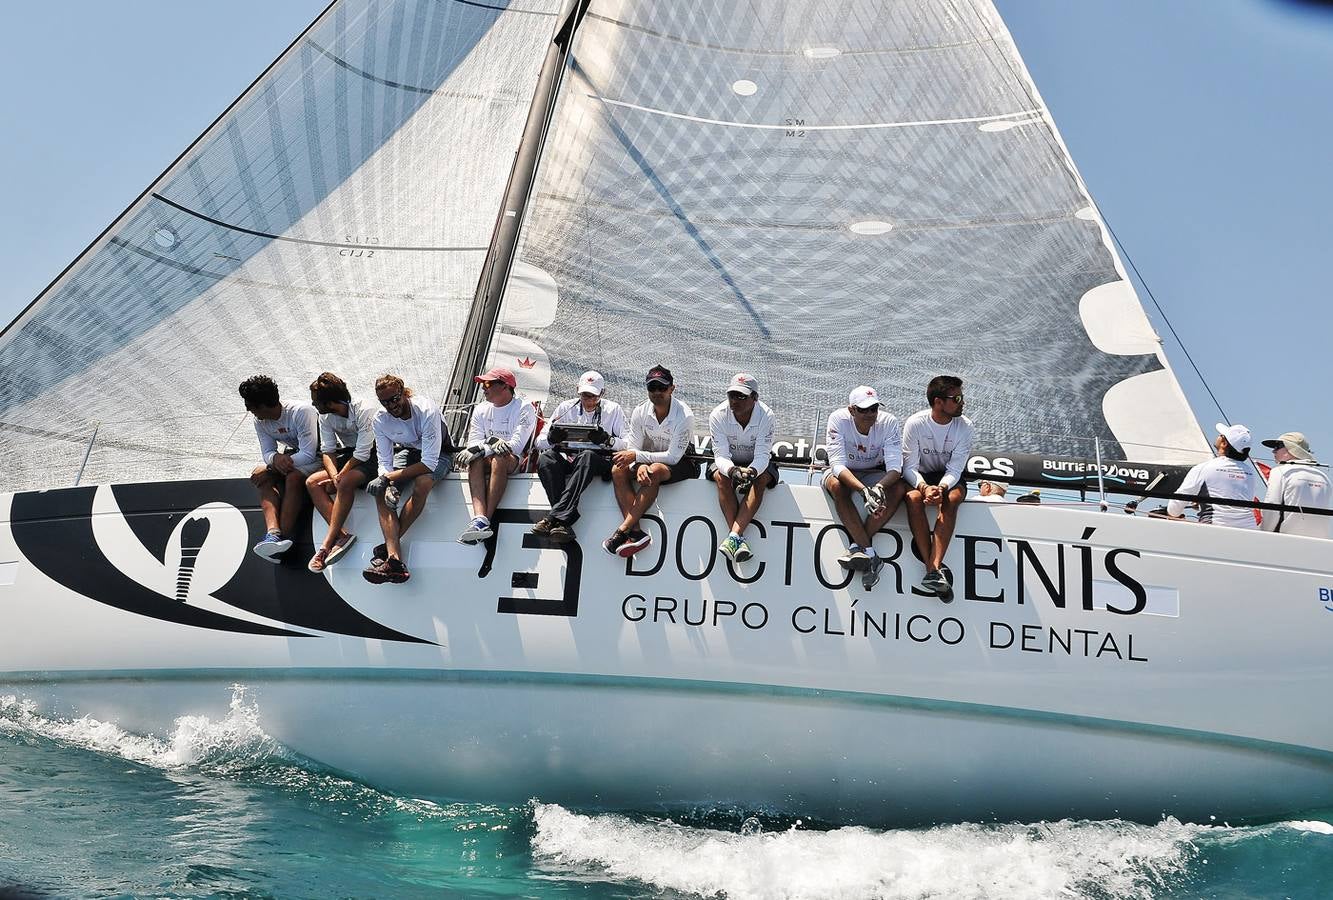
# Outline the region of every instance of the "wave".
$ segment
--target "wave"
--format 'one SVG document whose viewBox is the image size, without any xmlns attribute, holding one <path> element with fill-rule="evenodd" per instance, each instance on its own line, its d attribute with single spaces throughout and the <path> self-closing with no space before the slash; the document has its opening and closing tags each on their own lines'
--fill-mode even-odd
<svg viewBox="0 0 1333 900">
<path fill-rule="evenodd" d="M 783 830 L 765 831 L 756 819 L 748 819 L 738 832 L 682 825 L 671 820 L 640 820 L 624 815 L 582 815 L 557 805 L 533 802 L 533 859 L 557 876 L 597 873 L 610 880 L 633 880 L 660 890 L 731 900 L 799 900 L 805 898 L 879 898 L 883 900 L 939 898 L 1149 898 L 1174 891 L 1193 877 L 1192 866 L 1207 866 L 1207 854 L 1224 843 L 1269 838 L 1282 831 L 1333 834 L 1333 825 L 1319 821 L 1286 822 L 1252 828 L 1185 824 L 1170 818 L 1151 826 L 1122 821 L 1065 821 L 1035 824 L 958 824 L 923 829 L 878 831 L 858 826 L 809 831 L 799 821 Z"/>
</svg>

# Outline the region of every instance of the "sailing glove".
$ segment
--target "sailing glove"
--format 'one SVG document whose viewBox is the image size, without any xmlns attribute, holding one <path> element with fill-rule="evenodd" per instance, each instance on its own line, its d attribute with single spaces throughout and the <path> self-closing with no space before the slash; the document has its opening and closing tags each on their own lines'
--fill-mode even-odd
<svg viewBox="0 0 1333 900">
<path fill-rule="evenodd" d="M 562 426 L 553 424 L 548 427 L 547 432 L 549 442 L 553 444 L 563 443 L 567 436 L 566 429 Z"/>
<path fill-rule="evenodd" d="M 511 445 L 503 439 L 498 437 L 492 437 L 486 440 L 487 449 L 485 451 L 486 455 L 491 456 L 509 455 L 513 453 Z"/>
<path fill-rule="evenodd" d="M 487 455 L 486 448 L 481 445 L 474 445 L 458 452 L 455 456 L 455 463 L 461 469 L 465 469 L 469 467 L 473 461 L 482 458 Z"/>
<path fill-rule="evenodd" d="M 736 467 L 732 469 L 731 476 L 734 487 L 739 491 L 747 491 L 752 485 L 756 477 L 756 471 L 750 467 Z"/>
<path fill-rule="evenodd" d="M 865 502 L 865 506 L 867 514 L 873 516 L 878 514 L 883 508 L 885 501 L 884 489 L 880 485 L 876 485 L 865 489 L 862 491 Z"/>
<path fill-rule="evenodd" d="M 611 443 L 611 436 L 603 427 L 598 426 L 591 432 L 590 439 L 593 443 L 600 445 L 607 445 Z"/>
</svg>

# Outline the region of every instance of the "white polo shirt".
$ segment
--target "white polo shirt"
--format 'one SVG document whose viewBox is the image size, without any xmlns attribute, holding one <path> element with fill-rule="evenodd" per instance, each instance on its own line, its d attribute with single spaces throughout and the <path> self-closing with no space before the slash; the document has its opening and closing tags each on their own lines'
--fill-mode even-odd
<svg viewBox="0 0 1333 900">
<path fill-rule="evenodd" d="M 687 405 L 672 397 L 667 417 L 659 423 L 650 400 L 646 401 L 635 408 L 630 416 L 630 434 L 627 449 L 636 450 L 636 461 L 640 463 L 661 463 L 671 466 L 679 462 L 689 449 L 693 436 L 694 415 Z"/>
<path fill-rule="evenodd" d="M 407 419 L 402 419 L 382 408 L 375 413 L 373 427 L 381 471 L 394 472 L 393 445 L 418 449 L 421 453 L 421 462 L 433 472 L 439 464 L 442 441 L 442 423 L 439 411 L 430 400 L 413 395 L 408 398 L 411 414 Z"/>
<path fill-rule="evenodd" d="M 279 444 L 293 451 L 292 462 L 297 469 L 309 474 L 319 467 L 318 444 L 318 414 L 311 404 L 281 403 L 282 410 L 278 420 L 253 419 L 263 463 L 271 466 L 275 455 L 279 452 Z"/>
<path fill-rule="evenodd" d="M 832 412 L 828 419 L 826 431 L 826 447 L 831 473 L 835 478 L 848 468 L 854 472 L 882 468 L 888 471 L 903 472 L 902 430 L 897 418 L 881 408 L 868 433 L 863 435 L 858 429 L 854 417 L 848 408 L 842 407 Z"/>
<path fill-rule="evenodd" d="M 729 475 L 733 467 L 737 465 L 753 467 L 761 475 L 768 467 L 771 459 L 774 430 L 774 420 L 772 410 L 759 400 L 755 403 L 748 425 L 742 427 L 731 410 L 728 401 L 723 401 L 711 411 L 709 418 L 709 426 L 713 447 L 714 461 L 718 470 L 725 476 Z"/>
<path fill-rule="evenodd" d="M 959 483 L 973 444 L 974 430 L 971 421 L 965 416 L 959 416 L 942 426 L 934 422 L 930 409 L 924 409 L 908 417 L 903 427 L 903 476 L 910 487 L 919 489 L 926 484 L 922 474 L 946 473 L 939 479 L 939 485 L 947 491 Z"/>
<path fill-rule="evenodd" d="M 353 448 L 353 458 L 361 462 L 369 460 L 372 451 L 375 447 L 374 418 L 380 407 L 379 403 L 352 397 L 347 404 L 348 412 L 345 417 L 330 413 L 319 415 L 319 432 L 322 451 L 330 454 L 339 448 Z"/>
</svg>

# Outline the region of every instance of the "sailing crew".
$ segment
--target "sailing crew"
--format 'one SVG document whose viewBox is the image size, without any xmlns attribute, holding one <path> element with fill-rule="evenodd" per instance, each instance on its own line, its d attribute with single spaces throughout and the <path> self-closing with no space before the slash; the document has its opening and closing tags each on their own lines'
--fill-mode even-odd
<svg viewBox="0 0 1333 900">
<path fill-rule="evenodd" d="M 729 533 L 717 549 L 734 563 L 744 563 L 754 556 L 743 534 L 760 507 L 766 489 L 779 483 L 779 471 L 772 454 L 774 423 L 772 410 L 759 400 L 757 379 L 748 373 L 736 373 L 726 389 L 726 398 L 710 412 L 709 423 L 713 449 L 713 461 L 707 466 L 706 477 L 717 485 L 720 509 L 729 526 Z"/>
<path fill-rule="evenodd" d="M 1251 432 L 1246 426 L 1217 423 L 1214 445 L 1217 455 L 1191 468 L 1175 493 L 1198 497 L 1198 522 L 1254 530 L 1258 525 L 1253 507 L 1209 504 L 1210 498 L 1252 502 L 1257 497 L 1255 473 L 1248 463 L 1252 441 Z M 1186 506 L 1191 505 L 1187 500 L 1171 499 L 1167 505 L 1168 516 L 1183 520 Z"/>
<path fill-rule="evenodd" d="M 459 452 L 456 460 L 460 469 L 467 472 L 474 518 L 458 538 L 459 543 L 473 544 L 483 541 L 495 534 L 490 521 L 505 492 L 510 475 L 516 472 L 536 428 L 536 409 L 516 392 L 516 376 L 510 369 L 496 367 L 473 379 L 482 388 L 484 399 L 474 407 L 471 418 L 467 448 Z"/>
<path fill-rule="evenodd" d="M 562 544 L 574 540 L 573 526 L 579 519 L 578 505 L 582 494 L 595 478 L 610 480 L 612 469 L 611 452 L 627 448 L 625 416 L 620 405 L 603 397 L 605 378 L 597 371 L 587 371 L 579 377 L 577 396 L 560 404 L 535 442 L 535 448 L 540 452 L 537 463 L 538 474 L 552 510 L 532 527 L 532 533 Z M 568 434 L 567 425 L 590 426 L 589 442 L 599 446 L 573 449 L 563 446 Z"/>
<path fill-rule="evenodd" d="M 406 582 L 411 576 L 403 561 L 401 539 L 424 510 L 432 487 L 450 471 L 453 459 L 443 448 L 441 411 L 428 399 L 417 397 L 398 375 L 386 374 L 376 379 L 375 392 L 380 407 L 372 421 L 381 473 L 367 485 L 367 492 L 375 497 L 379 521 L 385 541 L 373 549 L 371 561 L 362 576 L 372 584 Z"/>
<path fill-rule="evenodd" d="M 364 399 L 352 398 L 345 381 L 334 373 L 323 372 L 310 385 L 312 403 L 319 416 L 319 431 L 322 467 L 307 477 L 306 488 L 316 509 L 328 524 L 326 537 L 308 564 L 309 571 L 318 573 L 339 560 L 356 540 L 356 535 L 343 527 L 353 506 L 356 491 L 374 479 L 378 473 L 373 422 L 378 405 Z"/>
<path fill-rule="evenodd" d="M 962 474 L 972 447 L 974 432 L 972 422 L 962 414 L 964 403 L 961 379 L 948 375 L 934 376 L 927 386 L 928 408 L 915 413 L 906 420 L 903 430 L 904 478 L 909 487 L 906 497 L 909 521 L 917 551 L 925 562 L 926 572 L 918 588 L 936 594 L 945 604 L 953 600 L 952 574 L 943 560 L 955 527 L 958 509 L 967 494 Z M 938 507 L 933 529 L 927 521 L 927 507 Z"/>
<path fill-rule="evenodd" d="M 1328 473 L 1320 467 L 1305 436 L 1298 432 L 1287 432 L 1274 439 L 1261 441 L 1263 445 L 1273 450 L 1276 464 L 1270 472 L 1265 502 L 1297 508 L 1297 511 L 1281 510 L 1264 510 L 1261 530 L 1323 538 L 1330 538 L 1330 524 L 1333 518 L 1302 511 L 1312 509 L 1333 510 L 1333 490 Z"/>
<path fill-rule="evenodd" d="M 903 469 L 902 428 L 897 418 L 882 407 L 879 395 L 873 387 L 862 384 L 849 393 L 847 406 L 831 413 L 827 421 L 826 445 L 830 470 L 821 483 L 832 498 L 835 510 L 850 539 L 847 552 L 837 560 L 844 569 L 862 572 L 862 587 L 869 591 L 879 580 L 883 562 L 873 547 L 873 537 L 896 511 L 906 492 L 906 484 L 901 480 Z M 857 494 L 863 498 L 866 514 L 864 520 L 852 501 Z"/>
<path fill-rule="evenodd" d="M 650 536 L 638 527 L 641 516 L 655 500 L 661 486 L 698 477 L 698 464 L 685 456 L 693 439 L 693 413 L 689 407 L 674 397 L 674 378 L 669 369 L 659 365 L 648 370 L 645 381 L 649 399 L 635 408 L 631 414 L 628 447 L 614 454 L 612 476 L 615 495 L 623 516 L 622 524 L 602 544 L 607 553 L 628 557 L 652 543 Z"/>
<path fill-rule="evenodd" d="M 292 544 L 291 538 L 306 500 L 305 479 L 320 467 L 318 456 L 318 413 L 310 404 L 282 403 L 276 383 L 268 375 L 255 375 L 239 384 L 239 393 L 247 410 L 252 414 L 263 464 L 252 470 L 251 479 L 259 494 L 259 504 L 265 520 L 266 534 L 252 549 L 257 555 L 276 564 Z"/>
</svg>

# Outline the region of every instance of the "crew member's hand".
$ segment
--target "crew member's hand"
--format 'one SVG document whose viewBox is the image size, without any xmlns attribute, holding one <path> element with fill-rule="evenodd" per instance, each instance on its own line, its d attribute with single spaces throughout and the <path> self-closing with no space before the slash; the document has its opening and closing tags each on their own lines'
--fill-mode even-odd
<svg viewBox="0 0 1333 900">
<path fill-rule="evenodd" d="M 751 467 L 745 467 L 740 466 L 732 468 L 731 477 L 734 487 L 739 491 L 748 491 L 752 485 L 756 477 L 756 471 Z"/>
<path fill-rule="evenodd" d="M 596 444 L 605 446 L 611 444 L 611 435 L 599 425 L 591 432 L 590 441 Z"/>
<path fill-rule="evenodd" d="M 925 492 L 925 502 L 929 505 L 938 505 L 942 502 L 943 496 L 943 491 L 939 485 L 927 485 Z"/>
<path fill-rule="evenodd" d="M 863 489 L 862 493 L 865 503 L 865 508 L 868 515 L 873 516 L 877 515 L 883 508 L 885 501 L 885 497 L 883 487 L 877 485 Z"/>
<path fill-rule="evenodd" d="M 336 496 L 337 488 L 335 480 L 331 478 L 322 483 L 326 493 L 331 497 Z"/>
<path fill-rule="evenodd" d="M 564 442 L 567 436 L 567 432 L 563 425 L 550 425 L 547 430 L 549 443 L 556 444 Z"/>
<path fill-rule="evenodd" d="M 636 478 L 640 485 L 649 485 L 651 482 L 650 469 L 650 465 L 641 465 L 636 472 Z"/>
<path fill-rule="evenodd" d="M 637 455 L 636 451 L 630 450 L 617 451 L 613 456 L 613 462 L 616 468 L 625 468 L 634 464 L 637 460 Z"/>
<path fill-rule="evenodd" d="M 271 465 L 272 468 L 280 474 L 285 475 L 293 471 L 295 467 L 290 454 L 279 453 L 274 455 Z"/>
</svg>

